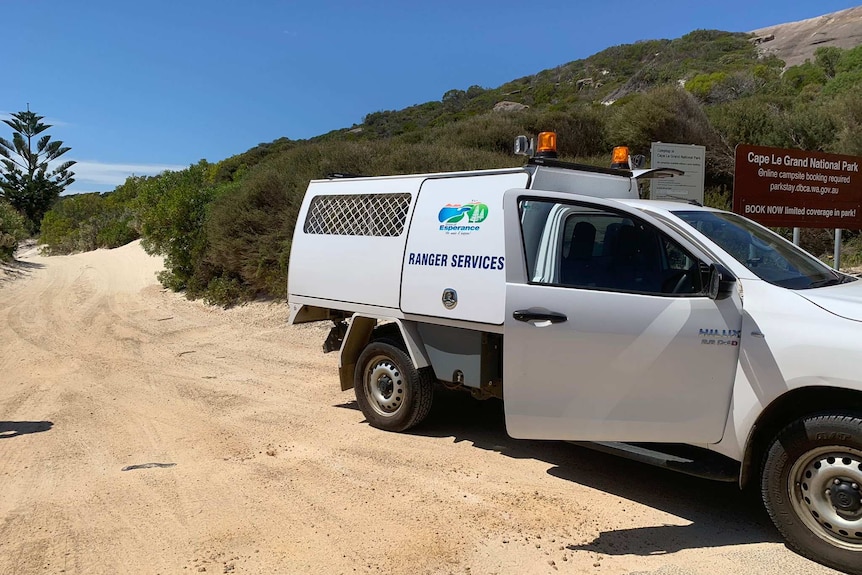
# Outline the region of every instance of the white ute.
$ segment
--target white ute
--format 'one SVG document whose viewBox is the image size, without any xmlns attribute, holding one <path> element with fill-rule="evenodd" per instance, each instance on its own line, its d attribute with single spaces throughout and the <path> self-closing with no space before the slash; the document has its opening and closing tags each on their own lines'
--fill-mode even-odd
<svg viewBox="0 0 862 575">
<path fill-rule="evenodd" d="M 430 410 L 435 382 L 461 387 L 479 398 L 503 397 L 507 432 L 516 438 L 574 441 L 688 473 L 720 480 L 759 483 L 766 508 L 791 547 L 810 558 L 848 573 L 862 574 L 862 281 L 835 271 L 771 231 L 739 215 L 691 204 L 638 200 L 638 178 L 670 173 L 581 166 L 552 159 L 554 137 L 540 134 L 540 152 L 522 168 L 385 177 L 341 177 L 311 182 L 301 207 L 292 245 L 288 286 L 291 323 L 330 320 L 336 323 L 324 346 L 328 352 L 339 348 L 341 389 L 354 388 L 358 404 L 371 426 L 400 432 L 420 423 Z"/>
</svg>

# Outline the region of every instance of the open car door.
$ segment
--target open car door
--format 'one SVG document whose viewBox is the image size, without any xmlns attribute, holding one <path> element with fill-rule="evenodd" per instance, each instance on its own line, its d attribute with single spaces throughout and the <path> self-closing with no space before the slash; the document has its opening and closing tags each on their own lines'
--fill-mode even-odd
<svg viewBox="0 0 862 575">
<path fill-rule="evenodd" d="M 738 358 L 742 311 L 738 292 L 723 300 L 711 300 L 706 293 L 704 271 L 711 263 L 705 254 L 659 221 L 637 209 L 614 201 L 566 194 L 509 190 L 503 199 L 506 222 L 506 310 L 504 340 L 504 402 L 508 433 L 517 438 L 574 440 L 714 443 L 721 439 L 726 422 Z"/>
</svg>

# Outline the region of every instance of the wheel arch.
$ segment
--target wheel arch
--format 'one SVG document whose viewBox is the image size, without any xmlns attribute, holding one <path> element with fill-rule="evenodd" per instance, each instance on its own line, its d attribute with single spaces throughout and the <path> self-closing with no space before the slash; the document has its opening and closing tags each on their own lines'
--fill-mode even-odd
<svg viewBox="0 0 862 575">
<path fill-rule="evenodd" d="M 812 386 L 792 390 L 778 397 L 763 410 L 749 434 L 740 473 L 740 487 L 745 488 L 759 473 L 759 466 L 773 438 L 785 427 L 794 421 L 805 416 L 826 412 L 841 412 L 850 410 L 862 414 L 862 391 L 822 386 Z"/>
<path fill-rule="evenodd" d="M 416 369 L 420 369 L 430 366 L 430 361 L 419 333 L 415 322 L 398 319 L 354 314 L 351 319 L 350 324 L 342 342 L 339 365 L 339 376 L 342 392 L 354 388 L 354 373 L 357 361 L 363 350 L 369 342 L 379 339 L 388 339 L 407 353 Z M 378 327 L 378 321 L 388 322 Z"/>
</svg>

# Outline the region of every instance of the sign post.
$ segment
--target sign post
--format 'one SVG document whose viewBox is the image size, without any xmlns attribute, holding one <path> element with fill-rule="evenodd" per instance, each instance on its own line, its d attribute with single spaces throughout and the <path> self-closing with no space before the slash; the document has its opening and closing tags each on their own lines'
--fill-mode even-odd
<svg viewBox="0 0 862 575">
<path fill-rule="evenodd" d="M 695 201 L 702 205 L 704 200 L 705 146 L 654 142 L 651 145 L 651 168 L 675 168 L 683 171 L 684 175 L 671 178 L 656 179 L 650 180 L 650 199 L 657 200 Z"/>
<path fill-rule="evenodd" d="M 733 210 L 768 227 L 831 228 L 836 230 L 835 267 L 840 263 L 840 229 L 862 229 L 862 174 L 859 157 L 800 150 L 742 145 L 736 147 Z M 794 232 L 794 243 L 798 243 L 798 233 Z"/>
</svg>

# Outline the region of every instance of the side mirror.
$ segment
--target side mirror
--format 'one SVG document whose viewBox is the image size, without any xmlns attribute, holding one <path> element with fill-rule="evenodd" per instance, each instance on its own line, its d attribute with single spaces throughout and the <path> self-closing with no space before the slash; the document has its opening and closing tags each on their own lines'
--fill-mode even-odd
<svg viewBox="0 0 862 575">
<path fill-rule="evenodd" d="M 709 270 L 708 296 L 714 300 L 721 300 L 731 296 L 734 290 L 736 282 L 736 278 L 722 264 L 711 264 Z"/>
</svg>

